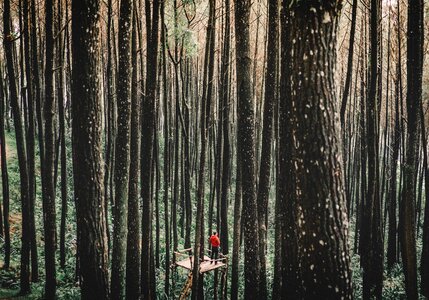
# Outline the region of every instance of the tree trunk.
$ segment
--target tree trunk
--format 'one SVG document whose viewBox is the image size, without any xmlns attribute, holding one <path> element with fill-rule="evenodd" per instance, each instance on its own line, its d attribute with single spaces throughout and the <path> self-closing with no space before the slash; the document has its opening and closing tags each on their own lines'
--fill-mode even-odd
<svg viewBox="0 0 429 300">
<path fill-rule="evenodd" d="M 259 254 L 261 265 L 260 290 L 260 299 L 267 299 L 266 259 L 267 239 L 267 219 L 269 195 L 271 183 L 271 161 L 272 151 L 273 129 L 274 105 L 277 99 L 276 87 L 277 79 L 277 66 L 278 54 L 279 36 L 278 32 L 279 28 L 278 17 L 278 0 L 271 0 L 269 3 L 268 40 L 267 49 L 267 64 L 265 82 L 265 93 L 263 119 L 262 146 L 257 198 L 258 208 L 259 236 Z"/>
<path fill-rule="evenodd" d="M 379 189 L 379 157 L 378 144 L 379 140 L 378 123 L 379 118 L 378 105 L 378 93 L 377 93 L 379 73 L 378 65 L 379 59 L 378 53 L 379 43 L 379 11 L 380 9 L 379 0 L 371 0 L 370 23 L 370 54 L 369 87 L 366 110 L 367 116 L 367 134 L 368 168 L 368 182 L 367 198 L 363 205 L 362 234 L 361 241 L 364 241 L 363 246 L 364 252 L 362 257 L 364 270 L 363 279 L 363 298 L 367 299 L 374 297 L 381 300 L 382 292 L 383 268 L 383 244 L 381 218 L 381 203 Z"/>
<path fill-rule="evenodd" d="M 195 224 L 194 259 L 192 289 L 192 300 L 201 299 L 201 295 L 203 290 L 203 275 L 199 273 L 200 262 L 204 257 L 204 224 L 205 190 L 206 179 L 205 174 L 206 162 L 207 156 L 208 132 L 210 120 L 211 100 L 210 94 L 211 94 L 213 74 L 213 56 L 214 50 L 211 46 L 211 39 L 214 39 L 215 13 L 216 0 L 209 0 L 209 17 L 207 29 L 205 51 L 203 79 L 203 94 L 201 100 L 201 110 L 200 125 L 201 145 L 196 199 L 197 203 L 197 211 Z"/>
<path fill-rule="evenodd" d="M 141 154 L 141 193 L 143 205 L 142 222 L 142 263 L 141 288 L 144 299 L 152 299 L 155 295 L 156 291 L 152 290 L 154 284 L 152 274 L 154 271 L 151 267 L 151 258 L 153 257 L 152 248 L 152 193 L 151 189 L 152 175 L 154 136 L 156 112 L 155 108 L 156 102 L 156 95 L 158 63 L 158 46 L 159 26 L 160 4 L 159 0 L 154 0 L 151 7 L 149 1 L 146 1 L 147 50 L 148 48 L 147 59 L 147 71 L 145 95 L 142 106 L 142 141 L 146 141 L 142 143 Z"/>
<path fill-rule="evenodd" d="M 164 292 L 168 298 L 170 294 L 170 237 L 169 214 L 169 195 L 170 167 L 169 136 L 169 123 L 168 100 L 167 71 L 165 32 L 165 5 L 163 0 L 161 3 L 161 34 L 162 56 L 163 69 L 162 73 L 163 83 L 163 98 L 164 120 L 164 151 L 163 156 L 164 196 L 164 220 L 165 252 L 165 281 Z"/>
<path fill-rule="evenodd" d="M 130 153 L 130 130 L 131 108 L 131 37 L 132 17 L 133 3 L 129 0 L 121 0 L 120 10 L 118 35 L 119 51 L 119 66 L 117 80 L 118 126 L 118 130 L 115 142 L 115 171 L 114 175 L 115 187 L 115 205 L 113 210 L 114 222 L 111 281 L 111 299 L 123 299 L 125 295 L 125 272 L 127 244 L 127 218 L 128 204 Z"/>
<path fill-rule="evenodd" d="M 26 72 L 27 92 L 28 114 L 27 146 L 29 182 L 29 225 L 31 244 L 30 248 L 31 262 L 31 278 L 33 282 L 38 281 L 38 260 L 36 239 L 35 218 L 35 212 L 34 212 L 36 188 L 35 175 L 35 145 L 34 141 L 35 137 L 34 102 L 34 96 L 38 99 L 40 90 L 38 68 L 34 68 L 31 64 L 30 59 L 30 41 L 29 16 L 29 2 L 27 0 L 23 2 L 24 25 L 24 35 L 25 57 Z M 36 47 L 36 44 L 31 46 Z"/>
<path fill-rule="evenodd" d="M 137 48 L 136 44 L 137 34 L 137 12 L 136 5 L 134 4 L 132 37 L 131 44 L 131 61 L 133 62 L 131 82 L 131 126 L 130 157 L 132 157 L 130 164 L 128 207 L 128 228 L 127 243 L 126 266 L 126 299 L 139 299 L 140 295 L 140 268 L 141 264 L 140 239 L 140 221 L 139 184 L 140 152 L 140 101 L 141 97 L 137 93 L 138 80 L 137 76 L 138 72 L 137 67 Z"/>
<path fill-rule="evenodd" d="M 11 244 L 10 235 L 9 210 L 10 205 L 9 182 L 6 154 L 5 122 L 5 103 L 6 99 L 4 91 L 3 80 L 2 68 L 0 66 L 0 145 L 1 169 L 2 183 L 3 209 L 4 235 L 4 269 L 9 269 L 10 265 Z"/>
<path fill-rule="evenodd" d="M 423 45 L 422 35 L 423 25 L 423 15 L 420 13 L 423 8 L 423 0 L 409 0 L 408 11 L 407 50 L 407 99 L 406 103 L 407 113 L 407 141 L 405 158 L 404 173 L 403 200 L 400 203 L 400 229 L 399 234 L 401 249 L 401 253 L 405 278 L 405 286 L 406 294 L 408 299 L 418 299 L 417 276 L 416 240 L 415 225 L 416 179 L 417 170 L 417 163 L 419 146 L 419 121 L 420 117 L 419 112 L 422 95 Z"/>
<path fill-rule="evenodd" d="M 291 35 L 290 12 L 286 6 L 283 5 L 281 15 L 281 62 L 287 63 L 280 63 L 281 67 L 279 113 L 279 170 L 277 182 L 277 197 L 279 197 L 278 218 L 276 222 L 280 222 L 281 236 L 281 261 L 282 265 L 281 274 L 281 289 L 278 293 L 290 295 L 290 299 L 301 298 L 300 294 L 302 289 L 300 271 L 298 265 L 298 256 L 297 209 L 295 193 L 295 177 L 293 159 L 293 147 L 291 143 L 293 131 L 292 127 L 294 118 L 293 113 L 291 83 L 291 71 L 292 65 L 290 35 Z"/>
<path fill-rule="evenodd" d="M 242 201 L 242 196 L 241 183 L 242 179 L 241 170 L 241 165 L 239 157 L 239 153 L 237 151 L 236 170 L 236 178 L 234 208 L 234 222 L 233 245 L 232 253 L 231 282 L 231 300 L 235 300 L 239 299 L 238 295 L 239 279 L 239 264 L 240 260 L 241 232 Z"/>
<path fill-rule="evenodd" d="M 244 297 L 247 299 L 259 299 L 260 270 L 259 245 L 258 217 L 255 182 L 255 140 L 254 107 L 252 91 L 251 66 L 252 62 L 250 58 L 250 23 L 251 1 L 235 1 L 235 30 L 238 35 L 236 35 L 236 64 L 237 84 L 238 118 L 238 150 L 240 154 L 242 174 L 247 174 L 242 179 L 243 211 L 244 233 L 244 266 L 245 288 Z"/>
<path fill-rule="evenodd" d="M 105 216 L 103 183 L 102 152 L 102 107 L 99 80 L 99 60 L 100 54 L 99 44 L 100 24 L 99 20 L 100 6 L 99 0 L 73 0 L 72 5 L 72 49 L 73 53 L 72 82 L 73 149 L 74 167 L 74 186 L 77 209 L 78 239 L 78 248 L 80 265 L 81 299 L 109 299 L 108 274 L 107 232 Z"/>
<path fill-rule="evenodd" d="M 347 217 L 342 172 L 343 166 L 340 145 L 340 131 L 334 81 L 336 50 L 336 37 L 340 5 L 339 1 L 330 1 L 315 7 L 309 4 L 290 3 L 291 17 L 289 43 L 291 43 L 291 58 L 292 66 L 290 70 L 292 112 L 295 147 L 294 160 L 294 170 L 296 178 L 296 193 L 298 237 L 298 262 L 300 269 L 302 289 L 299 294 L 305 299 L 319 297 L 329 299 L 343 298 L 352 299 L 352 291 L 350 261 L 347 242 Z M 287 172 L 284 168 L 281 172 Z"/>
<path fill-rule="evenodd" d="M 20 275 L 20 294 L 28 294 L 30 291 L 30 275 L 29 264 L 31 239 L 30 241 L 29 212 L 29 193 L 28 170 L 26 150 L 24 136 L 24 129 L 18 97 L 17 89 L 15 79 L 15 73 L 13 57 L 13 42 L 14 38 L 11 31 L 10 0 L 4 0 L 3 15 L 4 38 L 3 40 L 6 59 L 7 70 L 9 85 L 9 95 L 14 121 L 17 151 L 19 165 L 22 221 L 21 252 Z"/>
</svg>

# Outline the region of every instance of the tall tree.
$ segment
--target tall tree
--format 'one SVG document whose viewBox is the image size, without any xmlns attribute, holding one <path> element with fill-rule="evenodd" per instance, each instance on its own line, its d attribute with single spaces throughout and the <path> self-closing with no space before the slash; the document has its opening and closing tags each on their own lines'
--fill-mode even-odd
<svg viewBox="0 0 429 300">
<path fill-rule="evenodd" d="M 26 84 L 28 115 L 28 125 L 26 138 L 27 148 L 29 184 L 29 225 L 31 244 L 30 248 L 31 260 L 31 278 L 33 282 L 38 281 L 38 261 L 35 224 L 35 213 L 34 209 L 35 203 L 36 186 L 35 175 L 35 131 L 34 108 L 34 94 L 39 92 L 39 89 L 34 86 L 35 81 L 33 80 L 35 71 L 30 62 L 30 38 L 31 34 L 29 26 L 29 1 L 25 0 L 23 4 L 24 46 L 25 59 Z"/>
<path fill-rule="evenodd" d="M 389 193 L 389 217 L 388 240 L 387 255 L 386 253 L 387 263 L 387 268 L 390 269 L 397 260 L 398 255 L 397 254 L 398 247 L 397 238 L 397 204 L 398 200 L 397 185 L 398 187 L 397 180 L 398 176 L 397 174 L 398 168 L 397 168 L 402 135 L 402 128 L 400 118 L 402 110 L 402 69 L 401 32 L 400 1 L 398 1 L 397 6 L 396 21 L 397 45 L 398 56 L 396 64 L 395 95 L 395 122 L 393 130 L 394 130 L 392 141 L 393 147 L 391 170 L 391 181 Z"/>
<path fill-rule="evenodd" d="M 137 11 L 134 3 L 132 36 L 131 45 L 131 59 L 134 63 L 132 70 L 131 83 L 131 128 L 130 155 L 133 159 L 130 162 L 129 199 L 128 200 L 128 225 L 127 245 L 126 268 L 126 299 L 139 299 L 140 293 L 140 268 L 141 264 L 140 241 L 140 221 L 139 185 L 140 149 L 140 97 L 137 92 L 138 83 L 137 78 L 138 71 L 137 62 Z"/>
<path fill-rule="evenodd" d="M 15 77 L 14 59 L 13 50 L 13 44 L 15 40 L 14 35 L 11 30 L 12 19 L 10 13 L 11 13 L 10 0 L 5 0 L 3 8 L 3 26 L 4 36 L 3 41 L 6 60 L 7 71 L 9 86 L 9 95 L 10 103 L 13 115 L 16 141 L 19 165 L 21 202 L 22 224 L 21 247 L 20 278 L 20 293 L 25 294 L 29 293 L 31 289 L 30 284 L 30 273 L 29 269 L 30 247 L 29 209 L 29 196 L 28 168 L 24 132 L 25 132 L 22 118 L 20 105 L 18 99 L 18 95 Z"/>
<path fill-rule="evenodd" d="M 220 122 L 219 131 L 222 131 L 222 173 L 220 209 L 220 236 L 222 239 L 222 248 L 224 254 L 229 254 L 229 248 L 228 218 L 229 198 L 230 177 L 231 167 L 231 153 L 230 130 L 230 96 L 230 87 L 229 83 L 231 74 L 230 70 L 231 42 L 231 19 L 230 15 L 231 11 L 231 7 L 230 0 L 226 0 L 224 4 L 225 8 L 224 36 L 223 41 L 224 41 L 221 66 L 221 78 L 219 88 L 221 92 L 220 99 L 220 107 L 221 111 L 219 112 L 221 117 Z"/>
<path fill-rule="evenodd" d="M 261 263 L 260 292 L 260 299 L 267 299 L 266 259 L 267 237 L 267 228 L 268 224 L 267 219 L 269 194 L 271 183 L 271 162 L 272 150 L 273 130 L 274 108 L 277 97 L 277 66 L 278 56 L 279 34 L 278 36 L 279 26 L 278 16 L 279 12 L 278 5 L 278 0 L 270 0 L 268 10 L 269 15 L 268 26 L 267 62 L 265 81 L 265 91 L 263 120 L 262 147 L 257 196 L 258 210 L 259 234 L 259 255 Z"/>
<path fill-rule="evenodd" d="M 161 36 L 162 58 L 162 79 L 164 120 L 164 147 L 163 160 L 164 164 L 163 168 L 164 184 L 164 219 L 165 251 L 165 282 L 164 291 L 167 297 L 170 295 L 170 243 L 169 200 L 170 163 L 169 140 L 169 124 L 168 101 L 167 67 L 166 50 L 165 16 L 165 2 L 162 0 L 160 9 L 161 19 Z"/>
<path fill-rule="evenodd" d="M 9 182 L 8 168 L 7 168 L 5 128 L 5 102 L 6 100 L 4 90 L 3 80 L 2 67 L 0 67 L 0 149 L 1 167 L 2 189 L 3 223 L 4 221 L 4 267 L 7 271 L 10 265 L 10 254 L 11 250 L 10 229 L 9 215 L 10 205 Z"/>
<path fill-rule="evenodd" d="M 214 39 L 215 13 L 216 0 L 209 0 L 209 18 L 207 26 L 205 46 L 202 94 L 201 101 L 200 134 L 200 139 L 201 146 L 198 175 L 196 200 L 197 204 L 197 212 L 195 222 L 194 260 L 193 269 L 192 294 L 192 300 L 201 298 L 203 289 L 203 275 L 199 273 L 200 267 L 200 262 L 204 255 L 204 213 L 205 187 L 206 181 L 205 173 L 208 145 L 208 128 L 210 120 L 211 100 L 211 96 L 213 73 L 213 57 L 214 49 L 212 49 L 212 39 Z"/>
<path fill-rule="evenodd" d="M 127 221 L 129 182 L 130 150 L 130 131 L 131 109 L 131 38 L 132 16 L 133 5 L 131 0 L 122 0 L 120 4 L 119 29 L 118 33 L 119 53 L 119 67 L 117 76 L 117 80 L 118 130 L 115 142 L 115 169 L 114 173 L 115 189 L 114 224 L 112 258 L 111 287 L 111 299 L 123 299 L 125 294 L 125 274 L 127 239 Z"/>
<path fill-rule="evenodd" d="M 417 163 L 419 148 L 419 136 L 420 104 L 422 96 L 423 45 L 423 14 L 421 13 L 423 9 L 423 0 L 409 0 L 408 5 L 407 49 L 407 96 L 406 100 L 407 116 L 407 139 L 404 170 L 403 200 L 400 203 L 400 220 L 399 233 L 404 274 L 405 274 L 405 286 L 406 294 L 408 299 L 418 299 L 417 273 L 415 207 L 416 199 L 416 187 Z"/>
<path fill-rule="evenodd" d="M 369 86 L 366 109 L 367 129 L 367 137 L 368 182 L 367 196 L 364 202 L 362 216 L 363 217 L 361 239 L 364 251 L 362 254 L 363 268 L 363 296 L 365 300 L 374 297 L 381 300 L 382 292 L 383 268 L 383 248 L 381 216 L 381 203 L 379 189 L 379 152 L 378 148 L 379 138 L 379 130 L 378 125 L 379 118 L 378 101 L 380 101 L 377 90 L 380 75 L 378 66 L 379 62 L 379 28 L 380 0 L 371 0 L 370 21 L 370 45 Z"/>
<path fill-rule="evenodd" d="M 57 28 L 58 36 L 57 47 L 58 51 L 57 56 L 57 64 L 61 67 L 57 75 L 58 85 L 58 107 L 59 129 L 61 153 L 60 161 L 61 167 L 61 214 L 60 237 L 60 264 L 61 268 L 65 268 L 66 260 L 66 247 L 65 243 L 66 235 L 66 227 L 68 207 L 68 184 L 67 165 L 66 132 L 66 127 L 65 122 L 66 122 L 64 98 L 64 74 L 65 68 L 63 64 L 65 63 L 63 45 L 64 43 L 61 32 L 62 20 L 62 1 L 58 1 L 58 15 Z M 67 16 L 67 4 L 66 6 L 66 18 Z"/>
<path fill-rule="evenodd" d="M 244 297 L 247 299 L 259 299 L 260 269 L 258 217 L 255 182 L 255 136 L 254 107 L 252 91 L 252 84 L 251 69 L 252 63 L 250 51 L 250 15 L 252 4 L 250 0 L 236 1 L 235 2 L 235 32 L 240 34 L 236 34 L 236 66 L 237 88 L 238 114 L 238 138 L 237 145 L 241 162 L 241 172 L 246 176 L 242 176 L 243 218 L 244 226 L 243 230 L 244 234 L 244 265 L 245 287 Z"/>
<path fill-rule="evenodd" d="M 142 122 L 142 129 L 141 133 L 143 142 L 141 149 L 141 193 L 143 205 L 142 222 L 142 232 L 141 287 L 144 299 L 152 299 L 155 295 L 156 291 L 152 290 L 155 283 L 153 279 L 154 270 L 151 267 L 151 261 L 153 254 L 151 250 L 152 246 L 152 192 L 151 188 L 153 159 L 154 138 L 156 110 L 155 111 L 157 86 L 159 29 L 160 0 L 155 0 L 151 3 L 146 0 L 146 17 L 147 39 L 147 50 L 148 48 L 146 70 L 145 96 L 142 102 L 142 110 L 141 114 Z"/>
<path fill-rule="evenodd" d="M 279 294 L 288 293 L 292 299 L 301 297 L 300 295 L 302 288 L 300 271 L 298 265 L 298 254 L 297 215 L 295 189 L 295 178 L 293 156 L 293 144 L 290 142 L 293 138 L 293 123 L 294 117 L 293 112 L 291 84 L 291 71 L 292 65 L 290 36 L 291 32 L 291 15 L 288 4 L 283 2 L 281 13 L 281 69 L 279 109 L 279 118 L 278 122 L 279 132 L 278 177 L 276 181 L 277 186 L 276 195 L 278 204 L 276 210 L 276 224 L 280 228 L 281 243 L 278 243 L 276 251 L 281 253 L 281 270 L 280 274 L 281 290 Z"/>
<path fill-rule="evenodd" d="M 102 108 L 99 75 L 100 68 L 99 64 L 100 50 L 99 45 L 100 23 L 100 0 L 73 0 L 72 5 L 72 100 L 73 136 L 74 184 L 78 230 L 78 251 L 80 262 L 81 299 L 109 299 L 108 273 L 107 258 L 107 230 L 105 220 L 103 180 L 102 155 Z"/>
<path fill-rule="evenodd" d="M 325 1 L 322 5 L 319 1 L 291 2 L 284 3 L 290 8 L 289 42 L 291 46 L 291 66 L 290 70 L 291 94 L 292 109 L 294 140 L 294 170 L 296 178 L 296 200 L 298 235 L 298 262 L 300 270 L 302 289 L 299 293 L 303 299 L 319 297 L 329 299 L 353 299 L 352 291 L 350 261 L 347 243 L 347 219 L 342 171 L 343 167 L 340 146 L 340 132 L 334 80 L 338 18 L 341 6 L 340 1 Z M 282 168 L 280 172 L 288 172 Z"/>
<path fill-rule="evenodd" d="M 53 22 L 53 0 L 45 0 L 45 28 L 46 32 L 45 59 L 45 76 L 44 80 L 45 88 L 44 115 L 45 141 L 45 156 L 43 161 L 44 167 L 44 171 L 43 191 L 42 195 L 43 199 L 44 231 L 45 253 L 45 272 L 46 276 L 45 291 L 45 298 L 54 300 L 56 292 L 56 266 L 55 262 L 56 240 L 56 223 L 55 200 L 54 166 L 55 162 L 55 120 L 55 109 L 53 73 L 54 51 Z"/>
</svg>

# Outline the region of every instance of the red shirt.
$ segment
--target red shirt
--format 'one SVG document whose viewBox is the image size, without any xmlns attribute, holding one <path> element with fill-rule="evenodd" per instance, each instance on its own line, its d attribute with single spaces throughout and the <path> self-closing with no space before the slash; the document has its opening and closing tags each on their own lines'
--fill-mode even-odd
<svg viewBox="0 0 429 300">
<path fill-rule="evenodd" d="M 212 235 L 210 238 L 210 242 L 213 248 L 214 247 L 219 247 L 220 245 L 220 240 L 217 235 Z"/>
</svg>

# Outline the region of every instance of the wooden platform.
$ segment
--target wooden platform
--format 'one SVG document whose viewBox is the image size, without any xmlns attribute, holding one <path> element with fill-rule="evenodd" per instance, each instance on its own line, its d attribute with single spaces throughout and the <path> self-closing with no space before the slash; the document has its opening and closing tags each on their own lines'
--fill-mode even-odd
<svg viewBox="0 0 429 300">
<path fill-rule="evenodd" d="M 211 271 L 219 268 L 224 267 L 227 265 L 223 262 L 218 260 L 216 265 L 214 261 L 210 264 L 210 257 L 206 256 L 204 256 L 204 261 L 200 263 L 200 273 L 203 273 Z M 188 270 L 192 271 L 194 256 L 192 256 L 176 262 L 176 265 L 184 268 Z"/>
</svg>

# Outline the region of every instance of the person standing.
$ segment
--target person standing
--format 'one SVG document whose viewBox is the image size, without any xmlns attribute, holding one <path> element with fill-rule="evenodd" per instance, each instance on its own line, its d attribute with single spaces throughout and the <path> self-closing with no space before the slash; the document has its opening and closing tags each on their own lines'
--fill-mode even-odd
<svg viewBox="0 0 429 300">
<path fill-rule="evenodd" d="M 215 260 L 215 264 L 217 264 L 218 253 L 219 253 L 220 240 L 218 236 L 217 232 L 214 231 L 209 240 L 212 248 L 211 251 L 211 259 L 210 264 L 214 263 L 213 262 L 213 260 Z"/>
</svg>

